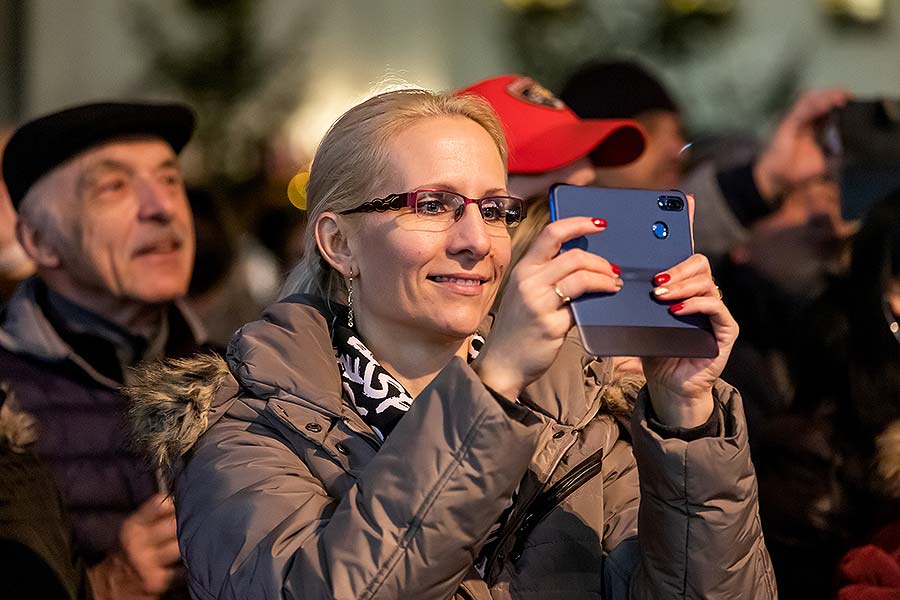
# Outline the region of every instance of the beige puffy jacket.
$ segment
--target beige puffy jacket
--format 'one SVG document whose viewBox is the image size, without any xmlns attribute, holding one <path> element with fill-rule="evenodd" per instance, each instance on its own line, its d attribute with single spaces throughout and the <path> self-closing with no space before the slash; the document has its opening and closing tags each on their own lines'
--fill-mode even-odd
<svg viewBox="0 0 900 600">
<path fill-rule="evenodd" d="M 140 442 L 160 464 L 176 465 L 174 490 L 181 550 L 196 598 L 396 599 L 603 598 L 775 598 L 777 593 L 759 522 L 755 479 L 739 395 L 723 383 L 714 390 L 722 407 L 722 436 L 691 441 L 663 439 L 647 426 L 645 390 L 637 394 L 631 425 L 613 415 L 631 412 L 629 386 L 611 382 L 608 366 L 587 356 L 575 336 L 568 338 L 555 365 L 514 404 L 492 394 L 463 360 L 454 359 L 419 396 L 383 444 L 344 398 L 328 327 L 329 314 L 312 299 L 296 297 L 269 307 L 261 320 L 242 327 L 231 343 L 226 361 L 208 356 L 149 370 L 131 393 L 135 400 L 132 417 Z M 473 565 L 491 528 L 516 491 L 516 503 L 481 576 Z"/>
</svg>

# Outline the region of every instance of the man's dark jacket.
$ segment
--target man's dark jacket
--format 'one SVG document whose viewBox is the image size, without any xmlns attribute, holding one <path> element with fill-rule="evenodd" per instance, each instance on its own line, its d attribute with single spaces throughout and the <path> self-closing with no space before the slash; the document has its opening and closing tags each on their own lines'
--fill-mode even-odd
<svg viewBox="0 0 900 600">
<path fill-rule="evenodd" d="M 156 476 L 145 461 L 130 450 L 124 420 L 125 398 L 118 390 L 123 383 L 103 374 L 94 365 L 106 342 L 98 337 L 95 344 L 79 339 L 80 353 L 75 352 L 46 316 L 41 297 L 47 290 L 37 279 L 23 282 L 0 316 L 0 381 L 10 386 L 21 410 L 38 419 L 39 435 L 33 450 L 52 470 L 74 525 L 76 542 L 88 565 L 98 562 L 117 547 L 119 528 L 123 520 L 158 489 Z M 169 336 L 165 354 L 171 356 L 186 356 L 196 350 L 202 335 L 200 326 L 185 308 L 176 303 L 169 312 Z"/>
</svg>

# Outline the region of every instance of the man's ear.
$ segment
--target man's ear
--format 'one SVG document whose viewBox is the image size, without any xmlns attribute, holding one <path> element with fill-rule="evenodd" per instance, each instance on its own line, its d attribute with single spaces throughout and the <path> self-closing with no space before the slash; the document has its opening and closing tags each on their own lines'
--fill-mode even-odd
<svg viewBox="0 0 900 600">
<path fill-rule="evenodd" d="M 319 250 L 324 259 L 336 270 L 346 277 L 354 274 L 353 252 L 347 234 L 350 229 L 349 223 L 333 212 L 324 212 L 318 218 L 315 224 L 315 235 Z"/>
<path fill-rule="evenodd" d="M 31 260 L 36 264 L 39 269 L 56 269 L 62 264 L 56 247 L 55 240 L 45 231 L 41 231 L 19 218 L 16 223 L 16 238 Z"/>
</svg>

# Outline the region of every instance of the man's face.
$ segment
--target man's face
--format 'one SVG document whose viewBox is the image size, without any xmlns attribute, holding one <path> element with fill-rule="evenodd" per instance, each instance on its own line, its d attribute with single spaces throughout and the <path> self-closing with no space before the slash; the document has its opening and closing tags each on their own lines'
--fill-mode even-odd
<svg viewBox="0 0 900 600">
<path fill-rule="evenodd" d="M 605 186 L 616 187 L 660 189 L 672 189 L 677 187 L 681 179 L 686 158 L 682 152 L 685 142 L 681 120 L 677 112 L 658 110 L 637 115 L 636 119 L 644 128 L 646 145 L 643 153 L 636 160 L 621 167 L 604 167 L 596 169 L 597 184 Z"/>
<path fill-rule="evenodd" d="M 70 290 L 92 294 L 107 294 L 119 299 L 147 304 L 166 303 L 186 293 L 192 269 L 195 246 L 192 216 L 175 154 L 167 142 L 154 138 L 137 138 L 112 141 L 81 153 L 62 167 L 58 185 L 54 192 L 65 196 L 53 200 L 60 203 L 61 242 L 56 249 L 60 264 L 56 275 L 65 280 Z"/>
<path fill-rule="evenodd" d="M 848 242 L 857 225 L 846 221 L 841 217 L 840 190 L 835 181 L 817 180 L 806 182 L 789 193 L 776 211 L 759 220 L 750 228 L 748 242 L 732 250 L 732 259 L 739 263 L 747 263 L 782 290 L 799 299 L 812 299 L 822 291 L 828 274 L 839 273 L 847 267 Z"/>
</svg>

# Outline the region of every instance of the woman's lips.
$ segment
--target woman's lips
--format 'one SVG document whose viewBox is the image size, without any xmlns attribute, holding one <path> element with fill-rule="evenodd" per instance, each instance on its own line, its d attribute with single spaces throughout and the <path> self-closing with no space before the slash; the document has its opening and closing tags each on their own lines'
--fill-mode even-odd
<svg viewBox="0 0 900 600">
<path fill-rule="evenodd" d="M 428 279 L 442 286 L 443 287 L 464 295 L 481 295 L 484 283 L 488 280 L 478 277 L 467 277 L 447 275 L 430 276 Z"/>
</svg>

